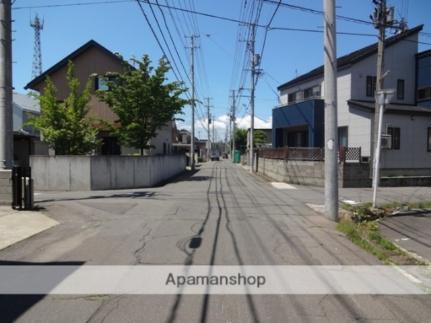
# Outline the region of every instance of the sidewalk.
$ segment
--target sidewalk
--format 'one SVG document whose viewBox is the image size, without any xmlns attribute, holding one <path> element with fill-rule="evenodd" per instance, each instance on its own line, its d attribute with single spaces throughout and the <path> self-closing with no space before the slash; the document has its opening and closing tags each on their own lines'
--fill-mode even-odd
<svg viewBox="0 0 431 323">
<path fill-rule="evenodd" d="M 8 247 L 18 242 L 28 238 L 34 235 L 50 228 L 58 224 L 58 222 L 37 211 L 17 211 L 8 206 L 0 206 L 0 250 Z"/>
</svg>

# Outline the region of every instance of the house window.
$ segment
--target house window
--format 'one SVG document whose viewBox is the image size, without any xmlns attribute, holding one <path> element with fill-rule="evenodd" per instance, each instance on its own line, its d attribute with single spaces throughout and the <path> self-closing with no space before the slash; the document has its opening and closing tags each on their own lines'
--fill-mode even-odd
<svg viewBox="0 0 431 323">
<path fill-rule="evenodd" d="M 339 127 L 338 130 L 339 146 L 342 147 L 348 147 L 348 127 L 346 126 L 342 126 L 344 127 Z"/>
<path fill-rule="evenodd" d="M 430 152 L 431 152 L 431 127 L 427 129 L 427 151 Z"/>
<path fill-rule="evenodd" d="M 101 76 L 96 76 L 95 79 L 95 90 L 104 91 L 108 91 L 109 89 L 108 85 L 107 84 L 107 79 L 105 77 Z"/>
<path fill-rule="evenodd" d="M 288 94 L 288 103 L 292 103 L 296 101 L 296 92 Z"/>
<path fill-rule="evenodd" d="M 418 100 L 422 100 L 429 99 L 431 98 L 431 87 L 428 87 L 424 88 L 418 89 Z"/>
<path fill-rule="evenodd" d="M 374 76 L 367 76 L 366 79 L 366 96 L 369 97 L 374 97 L 376 86 L 376 77 Z"/>
<path fill-rule="evenodd" d="M 400 100 L 404 100 L 404 97 L 405 83 L 403 79 L 398 79 L 397 82 L 397 99 Z"/>
<path fill-rule="evenodd" d="M 391 134 L 391 142 L 392 150 L 399 150 L 400 148 L 400 128 L 398 127 L 389 127 L 387 128 L 387 132 L 390 136 Z"/>
<path fill-rule="evenodd" d="M 313 88 L 311 87 L 312 88 L 308 88 L 304 90 L 304 99 L 310 98 L 313 97 Z"/>
<path fill-rule="evenodd" d="M 313 89 L 313 96 L 317 98 L 320 98 L 321 96 L 321 87 L 319 84 L 318 86 L 314 86 Z"/>
</svg>

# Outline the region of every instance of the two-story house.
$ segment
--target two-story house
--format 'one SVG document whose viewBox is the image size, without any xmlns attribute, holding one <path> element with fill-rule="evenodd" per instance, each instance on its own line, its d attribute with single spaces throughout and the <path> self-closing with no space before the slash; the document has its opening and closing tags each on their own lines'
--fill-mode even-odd
<svg viewBox="0 0 431 323">
<path fill-rule="evenodd" d="M 391 148 L 382 151 L 382 174 L 391 175 L 400 174 L 431 175 L 431 111 L 430 96 L 431 82 L 430 78 L 431 61 L 430 52 L 418 53 L 418 34 L 423 29 L 421 25 L 387 39 L 385 43 L 384 69 L 386 73 L 384 83 L 385 89 L 395 89 L 395 94 L 385 110 L 383 132 L 390 136 Z M 338 72 L 337 82 L 338 133 L 340 146 L 349 147 L 361 147 L 364 162 L 369 158 L 372 142 L 371 134 L 373 130 L 376 78 L 377 42 L 337 59 Z M 278 87 L 281 105 L 273 109 L 273 147 L 323 147 L 324 135 L 324 89 L 323 76 L 324 68 L 321 66 L 313 70 L 283 84 Z"/>
<path fill-rule="evenodd" d="M 68 96 L 69 92 L 66 76 L 68 62 L 70 61 L 74 64 L 75 76 L 80 80 L 80 89 L 82 90 L 90 78 L 92 85 L 92 92 L 87 117 L 99 120 L 112 125 L 116 123 L 118 117 L 106 103 L 99 100 L 95 93 L 96 90 L 108 90 L 104 77 L 107 73 L 121 72 L 123 68 L 123 60 L 119 55 L 112 52 L 93 40 L 91 40 L 64 58 L 27 84 L 25 88 L 34 90 L 42 94 L 45 87 L 46 78 L 50 77 L 57 89 L 58 100 L 63 100 Z M 173 139 L 172 130 L 175 122 L 171 121 L 158 132 L 158 134 L 148 144 L 155 147 L 145 152 L 146 155 L 163 154 L 170 153 Z M 104 155 L 122 155 L 139 154 L 138 150 L 133 148 L 121 146 L 117 139 L 107 131 L 101 131 L 100 136 L 103 144 L 97 153 Z"/>
</svg>

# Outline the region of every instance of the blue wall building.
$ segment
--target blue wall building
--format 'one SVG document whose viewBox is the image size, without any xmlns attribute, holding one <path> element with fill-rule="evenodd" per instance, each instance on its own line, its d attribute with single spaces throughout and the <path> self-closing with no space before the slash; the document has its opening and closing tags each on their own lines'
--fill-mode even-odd
<svg viewBox="0 0 431 323">
<path fill-rule="evenodd" d="M 323 147 L 324 131 L 324 101 L 320 99 L 312 99 L 284 106 L 273 109 L 272 116 L 273 123 L 272 132 L 272 147 L 278 147 L 288 146 L 291 147 Z"/>
</svg>

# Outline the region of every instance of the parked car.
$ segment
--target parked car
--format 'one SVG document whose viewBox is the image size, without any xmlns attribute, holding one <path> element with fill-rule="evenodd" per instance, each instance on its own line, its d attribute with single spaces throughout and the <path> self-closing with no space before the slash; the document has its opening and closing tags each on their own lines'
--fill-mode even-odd
<svg viewBox="0 0 431 323">
<path fill-rule="evenodd" d="M 220 159 L 219 153 L 217 152 L 212 152 L 211 156 L 210 157 L 211 161 L 219 161 Z"/>
</svg>

